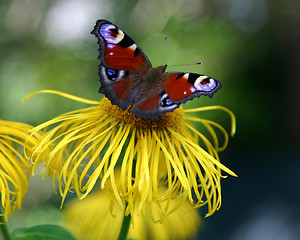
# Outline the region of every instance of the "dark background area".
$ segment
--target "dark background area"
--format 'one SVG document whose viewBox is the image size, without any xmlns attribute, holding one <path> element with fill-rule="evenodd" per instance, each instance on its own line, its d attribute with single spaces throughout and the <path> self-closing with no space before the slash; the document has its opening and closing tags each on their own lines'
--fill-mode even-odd
<svg viewBox="0 0 300 240">
<path fill-rule="evenodd" d="M 164 41 L 164 35 L 168 36 L 164 62 L 169 65 L 191 63 L 201 61 L 201 65 L 170 67 L 167 71 L 184 71 L 202 73 L 220 80 L 224 87 L 212 99 L 201 97 L 185 104 L 184 108 L 209 105 L 222 105 L 232 110 L 237 117 L 237 132 L 226 150 L 220 154 L 223 163 L 238 174 L 238 178 L 229 177 L 222 180 L 222 208 L 206 220 L 203 228 L 199 233 L 199 239 L 217 240 L 221 239 L 236 240 L 260 239 L 265 240 L 292 240 L 300 239 L 300 197 L 299 178 L 300 109 L 300 82 L 299 78 L 300 54 L 300 1 L 244 0 L 188 0 L 165 0 L 103 1 L 90 0 L 86 1 L 72 0 L 53 1 L 31 0 L 5 0 L 0 2 L 0 119 L 24 122 L 35 125 L 68 111 L 86 106 L 52 95 L 40 95 L 21 103 L 21 99 L 31 92 L 44 89 L 56 90 L 95 100 L 100 99 L 98 69 L 98 48 L 95 37 L 90 33 L 97 19 L 103 18 L 112 21 L 134 39 L 148 56 L 154 67 L 161 64 Z M 42 182 L 33 178 L 31 186 L 21 211 L 10 218 L 9 225 L 13 228 L 44 222 L 57 222 L 60 213 L 58 209 L 60 198 L 51 196 L 53 192 L 50 180 Z M 212 115 L 211 118 L 221 123 L 229 129 L 228 119 L 222 115 Z"/>
</svg>

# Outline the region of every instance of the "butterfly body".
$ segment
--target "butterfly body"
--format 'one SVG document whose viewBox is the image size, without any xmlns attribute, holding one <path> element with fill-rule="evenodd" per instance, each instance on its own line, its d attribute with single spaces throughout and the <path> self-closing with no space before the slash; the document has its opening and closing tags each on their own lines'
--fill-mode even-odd
<svg viewBox="0 0 300 240">
<path fill-rule="evenodd" d="M 99 66 L 99 73 L 101 86 L 99 90 L 102 93 L 114 104 L 125 110 L 130 106 L 132 106 L 131 112 L 135 114 L 139 117 L 144 117 L 156 120 L 159 115 L 172 111 L 180 106 L 180 104 L 197 97 L 204 95 L 212 97 L 215 92 L 221 88 L 221 83 L 214 79 L 200 74 L 180 72 L 165 72 L 168 65 L 159 66 L 153 68 L 149 60 L 146 55 L 136 43 L 126 34 L 116 26 L 107 20 L 98 20 L 92 33 L 97 37 L 99 46 L 99 58 L 101 62 Z"/>
</svg>

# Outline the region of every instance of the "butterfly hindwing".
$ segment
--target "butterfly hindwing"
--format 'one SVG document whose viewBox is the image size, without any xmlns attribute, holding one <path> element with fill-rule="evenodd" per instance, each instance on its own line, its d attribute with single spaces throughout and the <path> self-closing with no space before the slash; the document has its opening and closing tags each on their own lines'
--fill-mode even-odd
<svg viewBox="0 0 300 240">
<path fill-rule="evenodd" d="M 131 112 L 135 114 L 139 117 L 143 117 L 150 118 L 154 120 L 156 120 L 159 116 L 164 114 L 168 112 L 172 112 L 174 109 L 178 108 L 180 104 L 172 102 L 168 97 L 166 93 L 163 91 L 164 92 L 150 94 L 150 95 L 135 104 L 132 109 Z"/>
<path fill-rule="evenodd" d="M 170 72 L 164 74 L 163 88 L 171 101 L 175 103 L 184 103 L 189 100 L 191 100 L 196 97 L 201 97 L 199 96 L 205 95 L 211 97 L 213 96 L 215 92 L 221 88 L 221 83 L 217 80 L 208 76 L 203 75 L 194 73 L 176 72 Z"/>
<path fill-rule="evenodd" d="M 113 104 L 118 106 L 124 110 L 125 110 L 133 103 L 135 95 L 136 90 L 136 82 L 132 78 L 132 74 L 128 71 L 113 69 L 108 68 L 101 64 L 100 63 L 99 68 L 100 81 L 101 85 L 99 91 L 99 92 L 104 94 Z"/>
</svg>

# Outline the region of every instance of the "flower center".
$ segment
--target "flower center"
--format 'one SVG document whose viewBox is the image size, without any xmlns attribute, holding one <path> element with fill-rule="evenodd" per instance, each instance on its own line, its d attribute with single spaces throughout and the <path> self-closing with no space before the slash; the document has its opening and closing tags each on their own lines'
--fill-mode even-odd
<svg viewBox="0 0 300 240">
<path fill-rule="evenodd" d="M 143 128 L 164 128 L 169 127 L 173 129 L 177 129 L 181 127 L 183 123 L 183 116 L 184 112 L 181 106 L 173 111 L 174 112 L 169 112 L 164 115 L 160 115 L 155 121 L 151 119 L 142 117 L 141 118 L 130 112 L 131 108 L 130 107 L 124 111 L 117 106 L 112 104 L 105 96 L 100 103 L 100 108 L 116 121 L 121 122 L 126 122 L 134 127 Z"/>
</svg>

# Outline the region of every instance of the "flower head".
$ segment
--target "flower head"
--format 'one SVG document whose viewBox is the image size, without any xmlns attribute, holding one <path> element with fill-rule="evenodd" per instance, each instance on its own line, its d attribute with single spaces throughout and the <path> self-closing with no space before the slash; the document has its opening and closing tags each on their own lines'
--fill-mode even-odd
<svg viewBox="0 0 300 240">
<path fill-rule="evenodd" d="M 106 189 L 104 190 L 93 193 L 83 200 L 72 200 L 67 206 L 64 212 L 64 222 L 69 230 L 71 232 L 80 239 L 92 240 L 95 239 L 117 239 L 118 235 L 120 231 L 124 214 L 124 208 L 115 203 L 110 201 L 112 197 L 112 193 Z M 201 226 L 201 219 L 196 209 L 186 200 L 179 209 L 166 217 L 163 223 L 155 223 L 146 215 L 138 214 L 138 211 L 134 211 L 133 216 L 134 222 L 130 226 L 128 235 L 128 239 L 185 239 L 194 237 Z M 160 209 L 155 207 L 152 211 L 159 213 Z"/>
<path fill-rule="evenodd" d="M 28 133 L 32 126 L 22 123 L 0 120 L 0 188 L 1 204 L 4 210 L 4 218 L 6 222 L 9 216 L 17 209 L 20 209 L 23 199 L 28 188 L 28 183 L 32 168 L 31 164 L 23 154 L 23 149 L 26 141 L 29 153 L 31 148 L 37 144 L 37 134 L 28 141 L 29 133 Z"/>
<path fill-rule="evenodd" d="M 221 188 L 220 181 L 222 177 L 221 171 L 236 176 L 233 172 L 219 162 L 218 152 L 226 147 L 228 140 L 228 134 L 222 126 L 213 121 L 188 115 L 187 112 L 200 112 L 219 109 L 229 113 L 232 121 L 232 136 L 235 131 L 235 119 L 230 110 L 220 106 L 215 106 L 186 110 L 180 108 L 161 116 L 155 121 L 149 119 L 137 117 L 128 110 L 124 111 L 111 103 L 108 99 L 104 98 L 99 102 L 86 100 L 66 94 L 53 91 L 45 91 L 58 94 L 75 100 L 97 105 L 95 106 L 66 113 L 36 127 L 32 130 L 32 134 L 42 130 L 47 132 L 31 156 L 33 162 L 38 165 L 41 161 L 45 161 L 45 168 L 55 172 L 59 183 L 61 195 L 65 198 L 68 191 L 74 189 L 80 199 L 85 198 L 92 190 L 98 181 L 102 189 L 108 188 L 112 191 L 114 201 L 122 207 L 126 207 L 125 215 L 134 213 L 137 208 L 139 212 L 147 213 L 154 221 L 162 222 L 165 216 L 174 211 L 187 199 L 196 207 L 207 206 L 207 217 L 216 211 L 221 205 Z M 201 123 L 210 137 L 206 136 L 193 127 L 191 121 Z M 220 147 L 216 131 L 224 135 L 224 144 Z M 120 166 L 121 170 L 120 177 L 116 180 L 115 166 Z M 159 208 L 160 212 L 154 214 L 153 208 Z M 172 199 L 176 199 L 176 204 L 170 204 Z M 50 154 L 44 153 L 50 149 Z M 46 159 L 40 157 L 47 155 Z M 211 137 L 213 143 L 209 142 Z"/>
</svg>

